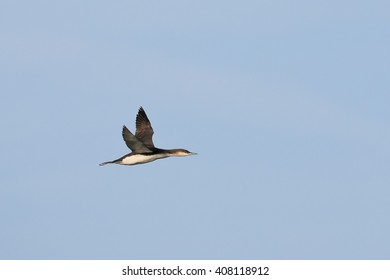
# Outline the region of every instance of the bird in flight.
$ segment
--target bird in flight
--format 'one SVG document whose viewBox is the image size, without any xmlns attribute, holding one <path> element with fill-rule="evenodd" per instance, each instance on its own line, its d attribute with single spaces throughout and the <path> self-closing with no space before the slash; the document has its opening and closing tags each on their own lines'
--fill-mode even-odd
<svg viewBox="0 0 390 280">
<path fill-rule="evenodd" d="M 103 162 L 98 165 L 102 166 L 107 164 L 111 164 L 132 165 L 141 164 L 151 162 L 155 160 L 173 156 L 183 156 L 196 155 L 196 154 L 184 149 L 164 149 L 156 148 L 153 143 L 152 138 L 154 132 L 150 122 L 143 108 L 140 106 L 136 119 L 136 131 L 135 136 L 130 132 L 126 126 L 123 126 L 122 135 L 124 140 L 126 144 L 132 151 L 131 153 L 127 154 L 120 158 L 112 161 Z"/>
</svg>

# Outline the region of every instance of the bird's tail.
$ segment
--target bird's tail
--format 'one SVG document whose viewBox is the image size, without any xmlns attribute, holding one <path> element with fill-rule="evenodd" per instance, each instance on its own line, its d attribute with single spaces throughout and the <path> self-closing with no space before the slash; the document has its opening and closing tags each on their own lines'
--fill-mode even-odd
<svg viewBox="0 0 390 280">
<path fill-rule="evenodd" d="M 103 166 L 107 164 L 112 164 L 115 162 L 113 161 L 107 161 L 109 162 L 104 162 L 99 164 L 99 166 Z"/>
</svg>

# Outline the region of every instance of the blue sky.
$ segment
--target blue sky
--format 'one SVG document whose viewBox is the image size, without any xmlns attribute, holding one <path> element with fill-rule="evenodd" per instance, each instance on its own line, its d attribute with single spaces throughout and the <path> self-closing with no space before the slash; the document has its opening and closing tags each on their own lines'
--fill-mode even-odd
<svg viewBox="0 0 390 280">
<path fill-rule="evenodd" d="M 390 73 L 390 25 L 388 1 L 68 1 L 9 1 L 0 4 L 0 75 L 1 109 L 0 246 L 0 259 L 389 259 L 390 245 L 390 135 L 389 131 Z M 139 166 L 97 166 L 100 162 L 115 159 L 129 152 L 120 135 L 124 124 L 134 131 L 135 115 L 140 105 L 144 107 L 155 129 L 154 142 L 160 148 L 184 148 L 199 153 L 195 157 L 166 159 Z"/>
</svg>

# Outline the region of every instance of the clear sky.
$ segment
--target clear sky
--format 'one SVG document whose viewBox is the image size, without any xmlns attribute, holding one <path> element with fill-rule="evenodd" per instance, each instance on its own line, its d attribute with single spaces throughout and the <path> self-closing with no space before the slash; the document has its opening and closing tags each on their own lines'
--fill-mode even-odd
<svg viewBox="0 0 390 280">
<path fill-rule="evenodd" d="M 390 110 L 390 1 L 254 1 L 75 1 L 22 1 L 3 1 L 0 5 L 0 121 L 1 125 L 0 166 L 0 259 L 390 259 Z M 143 105 L 155 130 L 154 143 L 160 148 L 184 148 L 199 154 L 193 157 L 170 158 L 136 166 L 97 166 L 100 162 L 115 159 L 129 152 L 121 137 L 122 124 L 134 132 L 136 112 Z"/>
</svg>

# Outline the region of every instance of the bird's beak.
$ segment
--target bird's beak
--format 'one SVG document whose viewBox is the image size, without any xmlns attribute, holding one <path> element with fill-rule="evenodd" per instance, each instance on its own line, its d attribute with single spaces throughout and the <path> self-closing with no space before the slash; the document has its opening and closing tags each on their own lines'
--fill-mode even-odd
<svg viewBox="0 0 390 280">
<path fill-rule="evenodd" d="M 191 152 L 190 155 L 197 155 L 197 153 Z"/>
</svg>

